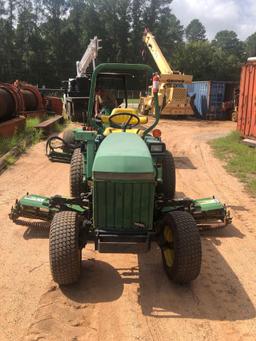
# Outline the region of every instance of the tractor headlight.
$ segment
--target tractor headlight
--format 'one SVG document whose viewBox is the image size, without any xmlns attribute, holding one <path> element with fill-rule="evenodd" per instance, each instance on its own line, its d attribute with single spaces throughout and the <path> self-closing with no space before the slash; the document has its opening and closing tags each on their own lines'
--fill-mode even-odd
<svg viewBox="0 0 256 341">
<path fill-rule="evenodd" d="M 165 144 L 161 143 L 153 143 L 155 144 L 150 144 L 149 148 L 151 153 L 163 153 L 165 150 Z"/>
</svg>

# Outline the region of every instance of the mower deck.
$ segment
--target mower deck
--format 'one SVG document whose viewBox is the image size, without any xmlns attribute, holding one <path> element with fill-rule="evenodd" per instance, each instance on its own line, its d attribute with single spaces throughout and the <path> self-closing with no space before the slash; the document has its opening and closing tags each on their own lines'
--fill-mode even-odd
<svg viewBox="0 0 256 341">
<path fill-rule="evenodd" d="M 50 221 L 52 220 L 55 213 L 63 211 L 73 211 L 85 217 L 88 212 L 89 212 L 88 201 L 85 197 L 80 200 L 76 199 L 71 199 L 59 196 L 48 197 L 32 194 L 28 194 L 16 201 L 15 205 L 12 207 L 9 217 L 15 222 L 20 217 Z M 229 211 L 228 212 L 227 207 L 214 197 L 208 197 L 210 198 L 195 199 L 195 200 L 187 198 L 183 199 L 174 199 L 166 202 L 159 200 L 158 203 L 159 207 L 157 209 L 159 213 L 165 213 L 175 211 L 185 211 L 191 214 L 195 220 L 199 229 L 217 228 L 224 227 L 232 222 Z M 102 243 L 104 238 L 103 236 Z"/>
</svg>

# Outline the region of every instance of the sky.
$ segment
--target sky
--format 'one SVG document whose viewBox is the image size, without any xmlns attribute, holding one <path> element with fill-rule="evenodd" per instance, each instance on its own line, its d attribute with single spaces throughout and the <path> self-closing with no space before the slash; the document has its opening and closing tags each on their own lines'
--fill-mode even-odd
<svg viewBox="0 0 256 341">
<path fill-rule="evenodd" d="M 256 0 L 173 0 L 171 5 L 172 11 L 181 22 L 181 24 L 185 26 L 193 19 L 199 19 L 206 28 L 207 35 L 210 40 L 213 39 L 216 33 L 221 30 L 232 30 L 236 32 L 240 40 L 245 40 L 250 35 L 256 32 Z"/>
</svg>

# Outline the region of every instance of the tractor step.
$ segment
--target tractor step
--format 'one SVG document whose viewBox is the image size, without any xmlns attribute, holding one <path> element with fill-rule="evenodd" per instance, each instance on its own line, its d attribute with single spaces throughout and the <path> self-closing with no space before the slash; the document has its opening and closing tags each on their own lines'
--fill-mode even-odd
<svg viewBox="0 0 256 341">
<path fill-rule="evenodd" d="M 146 234 L 140 235 L 110 234 L 105 234 L 103 235 L 99 235 L 95 243 L 95 249 L 102 253 L 144 253 L 150 250 L 151 239 L 149 234 L 145 235 Z"/>
</svg>

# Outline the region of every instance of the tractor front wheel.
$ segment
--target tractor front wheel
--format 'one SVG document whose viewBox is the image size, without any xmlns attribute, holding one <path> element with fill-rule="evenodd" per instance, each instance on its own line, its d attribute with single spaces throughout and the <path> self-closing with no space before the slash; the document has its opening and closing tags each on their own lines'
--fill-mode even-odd
<svg viewBox="0 0 256 341">
<path fill-rule="evenodd" d="M 161 250 L 164 268 L 169 278 L 173 281 L 180 284 L 191 282 L 198 277 L 201 267 L 201 244 L 200 235 L 194 219 L 189 213 L 181 211 L 175 211 L 165 215 L 159 226 L 160 228 L 160 236 L 159 245 Z"/>
<path fill-rule="evenodd" d="M 157 185 L 157 189 L 156 189 L 158 194 L 163 194 L 164 197 L 169 200 L 174 198 L 175 195 L 176 183 L 175 165 L 173 156 L 170 151 L 166 151 L 163 157 L 162 164 L 162 183 Z"/>
<path fill-rule="evenodd" d="M 67 285 L 78 281 L 80 275 L 81 261 L 81 249 L 79 245 L 79 230 L 80 226 L 79 221 L 79 217 L 76 212 L 68 211 L 64 211 L 55 214 L 50 227 L 49 246 L 49 250 L 50 266 L 53 279 L 56 282 L 60 285 Z"/>
<path fill-rule="evenodd" d="M 73 153 L 71 160 L 70 173 L 70 188 L 71 196 L 77 198 L 79 198 L 81 194 L 82 193 L 86 192 L 85 186 L 86 186 L 83 182 L 83 170 L 84 164 L 83 159 L 83 155 L 80 149 L 81 148 L 76 148 Z"/>
</svg>

